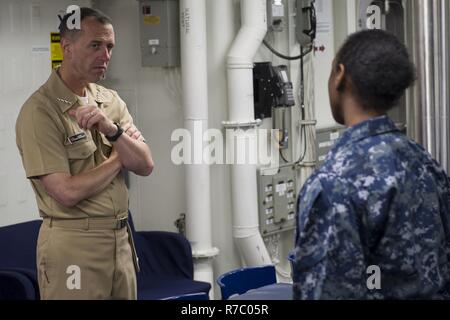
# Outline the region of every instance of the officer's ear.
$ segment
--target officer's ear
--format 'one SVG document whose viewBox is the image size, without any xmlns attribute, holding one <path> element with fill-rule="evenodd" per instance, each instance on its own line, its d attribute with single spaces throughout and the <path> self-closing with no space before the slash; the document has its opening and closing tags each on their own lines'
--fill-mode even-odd
<svg viewBox="0 0 450 320">
<path fill-rule="evenodd" d="M 63 52 L 64 57 L 70 57 L 72 52 L 73 42 L 73 40 L 68 37 L 62 37 L 60 42 L 61 48 Z"/>
</svg>

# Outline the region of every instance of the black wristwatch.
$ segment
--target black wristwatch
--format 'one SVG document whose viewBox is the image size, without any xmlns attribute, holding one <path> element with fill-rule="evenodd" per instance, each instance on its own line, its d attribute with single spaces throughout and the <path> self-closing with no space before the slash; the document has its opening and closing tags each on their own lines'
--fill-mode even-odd
<svg viewBox="0 0 450 320">
<path fill-rule="evenodd" d="M 124 132 L 120 125 L 118 123 L 114 122 L 114 124 L 117 128 L 117 131 L 115 135 L 111 136 L 109 136 L 105 135 L 106 139 L 111 142 L 114 142 L 118 140 L 118 139 L 123 133 Z"/>
</svg>

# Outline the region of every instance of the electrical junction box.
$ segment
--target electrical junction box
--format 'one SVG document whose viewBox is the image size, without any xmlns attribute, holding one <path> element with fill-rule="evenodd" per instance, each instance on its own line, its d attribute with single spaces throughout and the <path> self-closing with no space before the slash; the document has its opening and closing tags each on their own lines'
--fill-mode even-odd
<svg viewBox="0 0 450 320">
<path fill-rule="evenodd" d="M 140 40 L 142 64 L 143 67 L 173 67 L 180 66 L 180 53 L 179 0 L 139 0 L 139 14 Z"/>
<path fill-rule="evenodd" d="M 266 236 L 290 230 L 295 229 L 296 225 L 296 200 L 297 196 L 296 183 L 296 166 L 293 164 L 280 167 L 279 172 L 273 176 L 273 169 L 259 169 L 258 174 L 258 192 L 259 214 L 259 219 L 260 229 L 262 236 Z"/>
<path fill-rule="evenodd" d="M 281 32 L 284 30 L 285 24 L 285 17 L 284 6 L 282 0 L 268 0 L 267 3 L 267 18 L 268 26 L 269 30 L 276 32 Z"/>
<path fill-rule="evenodd" d="M 334 146 L 336 142 L 342 135 L 346 128 L 342 126 L 337 126 L 335 127 L 325 128 L 316 130 L 316 152 L 318 159 L 318 166 L 322 165 L 332 147 Z"/>
</svg>

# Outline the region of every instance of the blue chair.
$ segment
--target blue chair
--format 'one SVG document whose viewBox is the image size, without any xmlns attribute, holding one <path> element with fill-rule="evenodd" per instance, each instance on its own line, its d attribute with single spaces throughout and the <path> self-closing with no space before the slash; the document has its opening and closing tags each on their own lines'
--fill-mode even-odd
<svg viewBox="0 0 450 320">
<path fill-rule="evenodd" d="M 207 297 L 211 287 L 207 282 L 193 280 L 193 261 L 190 243 L 184 236 L 173 232 L 145 231 L 139 232 L 135 231 L 130 213 L 130 223 L 140 263 L 141 271 L 137 274 L 138 300 L 156 300 L 171 297 L 180 297 L 192 294 L 203 295 Z M 0 227 L 0 242 L 1 246 L 0 255 L 0 300 L 8 299 L 35 300 L 40 299 L 36 271 L 36 248 L 39 229 L 42 221 L 36 220 L 23 223 Z M 192 299 L 197 298 L 192 295 Z"/>
<path fill-rule="evenodd" d="M 17 300 L 37 300 L 40 298 L 36 273 L 36 245 L 39 230 L 42 220 L 35 220 L 27 222 L 3 227 L 0 227 L 0 242 L 2 245 L 0 252 L 0 300 L 7 300 L 12 299 Z"/>
<path fill-rule="evenodd" d="M 160 300 L 177 300 L 196 301 L 204 301 L 209 300 L 209 298 L 208 294 L 201 292 L 203 293 L 197 293 L 180 295 L 176 296 L 168 297 Z"/>
<path fill-rule="evenodd" d="M 217 280 L 217 282 L 221 290 L 222 300 L 227 300 L 231 296 L 237 294 L 242 294 L 252 289 L 259 288 L 268 285 L 276 283 L 276 271 L 274 265 L 266 265 L 268 266 L 247 267 L 230 271 L 220 276 Z"/>
<path fill-rule="evenodd" d="M 39 298 L 39 293 L 37 289 L 37 282 L 24 273 L 19 270 L 10 269 L 12 270 L 0 270 L 0 300 L 35 300 Z"/>
<path fill-rule="evenodd" d="M 192 252 L 190 242 L 182 235 L 177 233 L 161 231 L 136 231 L 130 213 L 130 227 L 131 227 L 141 270 L 137 275 L 137 289 L 138 300 L 158 300 L 170 297 L 184 296 L 191 294 L 203 294 L 208 296 L 211 287 L 210 283 L 194 280 L 194 272 Z"/>
</svg>

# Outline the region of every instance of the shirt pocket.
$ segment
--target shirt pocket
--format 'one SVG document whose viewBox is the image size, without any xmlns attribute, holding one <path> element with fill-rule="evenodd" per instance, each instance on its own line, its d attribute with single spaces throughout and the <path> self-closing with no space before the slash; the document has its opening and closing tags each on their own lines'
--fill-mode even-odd
<svg viewBox="0 0 450 320">
<path fill-rule="evenodd" d="M 97 147 L 92 139 L 90 139 L 85 141 L 66 146 L 67 155 L 69 160 L 81 160 L 89 158 L 97 149 Z"/>
</svg>

